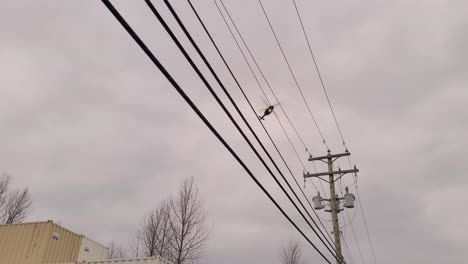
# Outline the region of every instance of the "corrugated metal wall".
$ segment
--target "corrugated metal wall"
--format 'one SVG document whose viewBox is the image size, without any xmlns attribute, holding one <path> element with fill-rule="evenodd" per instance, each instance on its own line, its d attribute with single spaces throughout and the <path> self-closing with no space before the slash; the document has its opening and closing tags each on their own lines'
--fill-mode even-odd
<svg viewBox="0 0 468 264">
<path fill-rule="evenodd" d="M 146 258 L 128 259 L 122 259 L 110 260 L 100 261 L 86 262 L 86 264 L 172 264 L 172 263 L 168 261 L 157 256 L 155 257 Z M 59 263 L 62 264 L 80 264 L 83 262 L 74 262 L 72 263 Z"/>
<path fill-rule="evenodd" d="M 79 260 L 94 261 L 107 259 L 108 248 L 81 235 L 76 234 L 60 226 L 55 224 L 51 221 L 46 222 L 24 223 L 16 224 L 0 225 L 0 264 L 31 264 L 60 263 L 75 262 Z M 85 246 L 90 250 L 85 253 Z"/>
<path fill-rule="evenodd" d="M 86 237 L 83 237 L 80 248 L 77 261 L 81 262 L 84 260 L 89 261 L 93 261 L 106 260 L 108 257 L 108 248 Z"/>
<path fill-rule="evenodd" d="M 26 223 L 6 225 L 0 225 L 0 264 L 42 264 L 46 262 L 52 263 L 76 261 L 78 254 L 81 238 L 82 237 L 55 224 L 51 221 L 46 222 Z M 58 240 L 51 238 L 55 232 L 59 235 Z"/>
<path fill-rule="evenodd" d="M 109 260 L 101 261 L 89 262 L 89 264 L 173 264 L 169 262 L 159 257 L 160 256 L 156 256 L 154 257 L 146 258 L 126 259 Z"/>
<path fill-rule="evenodd" d="M 48 242 L 47 248 L 43 259 L 43 263 L 56 263 L 65 262 L 76 261 L 78 256 L 80 244 L 83 236 L 74 233 L 60 226 L 53 224 L 51 233 L 49 237 Z M 51 239 L 53 233 L 59 234 L 59 240 Z"/>
<path fill-rule="evenodd" d="M 20 228 L 19 224 L 12 228 L 7 228 L 6 225 L 0 225 L 0 263 L 31 263 L 26 261 L 30 258 L 32 253 L 37 253 L 37 248 L 34 249 L 34 252 L 31 252 L 31 245 L 35 231 L 36 225 L 31 225 L 23 224 Z M 21 258 L 22 262 L 18 262 Z M 24 243 L 27 241 L 29 243 Z"/>
</svg>

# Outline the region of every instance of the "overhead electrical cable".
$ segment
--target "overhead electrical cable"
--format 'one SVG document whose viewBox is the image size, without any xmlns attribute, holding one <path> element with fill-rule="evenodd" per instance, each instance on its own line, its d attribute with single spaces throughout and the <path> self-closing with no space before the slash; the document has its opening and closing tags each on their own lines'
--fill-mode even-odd
<svg viewBox="0 0 468 264">
<path fill-rule="evenodd" d="M 190 0 L 187 0 L 191 7 L 198 20 L 207 34 L 210 40 L 217 51 L 219 55 L 223 61 L 226 67 L 235 81 L 240 90 L 244 96 L 250 107 L 256 116 L 255 110 L 246 94 L 237 79 L 224 57 L 221 52 L 213 38 L 193 5 Z M 261 121 L 259 122 L 272 143 L 293 178 L 295 178 L 289 166 L 273 140 L 270 135 L 268 131 L 265 127 Z M 323 224 L 315 211 L 306 196 L 304 192 L 301 191 L 304 197 L 315 214 L 319 219 L 323 228 L 326 230 L 328 237 L 332 240 L 327 230 Z M 241 49 L 241 53 L 250 69 L 260 88 L 264 93 L 263 89 L 246 58 L 245 54 L 244 54 Z M 286 136 L 297 156 L 304 169 L 305 167 L 289 137 L 285 131 Z M 284 128 L 282 125 L 280 120 L 278 118 L 278 121 L 284 132 Z M 299 185 L 296 180 L 299 190 L 300 189 Z M 230 32 L 232 32 L 229 27 Z"/>
<path fill-rule="evenodd" d="M 305 174 L 307 170 L 294 145 L 291 139 L 280 120 L 277 113 L 273 112 L 281 128 L 287 139 L 295 154 L 302 166 Z M 315 211 L 310 203 L 307 198 L 305 194 L 304 195 L 310 206 L 321 223 L 325 230 L 327 230 L 323 224 L 321 220 L 322 220 Z M 316 191 L 319 192 L 318 189 L 313 182 L 312 179 L 308 178 Z M 317 173 L 317 169 L 314 162 L 313 164 L 314 168 Z M 327 231 L 327 234 L 330 238 L 331 241 L 332 239 L 329 233 Z M 306 179 L 304 179 L 304 187 L 305 189 L 305 185 Z M 321 183 L 322 191 L 324 192 L 323 186 Z"/>
<path fill-rule="evenodd" d="M 326 88 L 320 71 L 313 51 L 301 16 L 299 10 L 298 6 L 295 0 L 292 0 L 297 14 L 300 22 L 303 33 L 307 43 L 308 48 L 318 75 L 319 79 L 330 109 L 336 126 L 342 141 L 345 151 L 349 151 L 341 129 Z M 358 200 L 361 213 L 363 217 L 363 221 L 365 226 L 367 237 L 369 241 L 374 262 L 376 264 L 376 259 L 372 241 L 370 235 L 367 224 L 361 199 L 360 200 L 359 192 L 355 184 L 356 193 Z M 261 1 L 262 0 L 258 0 L 265 16 L 279 46 L 282 52 L 283 56 L 285 56 L 277 36 L 276 35 L 266 12 Z M 349 166 L 352 167 L 351 162 L 348 156 Z M 351 221 L 351 226 L 354 234 L 354 229 Z M 348 212 L 348 217 L 351 219 Z M 361 258 L 362 254 L 360 250 Z"/>
<path fill-rule="evenodd" d="M 362 251 L 357 238 L 353 224 L 352 222 L 350 226 L 353 234 L 353 235 L 356 245 L 357 246 L 360 257 L 363 264 L 365 264 L 365 260 L 363 256 Z M 346 211 L 348 215 L 349 218 L 349 213 L 350 212 Z"/>
<path fill-rule="evenodd" d="M 354 187 L 356 192 L 357 200 L 363 220 L 367 236 L 371 248 L 371 252 L 373 257 L 374 264 L 376 264 L 376 257 L 375 255 L 373 243 L 371 239 L 368 227 L 361 198 L 360 197 L 358 188 L 357 183 L 357 177 L 355 173 L 354 180 Z M 352 167 L 352 163 L 350 157 L 348 157 L 348 163 L 350 167 Z"/>
<path fill-rule="evenodd" d="M 267 13 L 265 9 L 261 0 L 258 0 L 259 3 L 264 15 L 273 34 L 277 44 L 280 50 L 284 60 L 286 63 L 296 86 L 298 89 L 304 102 L 311 117 L 316 127 L 323 142 L 327 149 L 328 150 L 330 149 L 321 130 L 315 117 L 313 114 L 311 109 L 305 97 L 301 87 L 292 68 L 292 67 L 288 60 L 284 50 L 274 29 Z"/>
<path fill-rule="evenodd" d="M 296 78 L 288 60 L 282 47 L 278 37 L 275 31 L 263 5 L 261 1 L 262 0 L 258 0 L 259 3 L 267 21 L 272 32 L 274 36 L 280 50 L 286 62 L 295 82 L 297 87 L 299 90 L 315 124 L 322 138 L 323 142 L 328 150 L 329 148 L 317 123 L 306 101 L 299 84 Z M 334 112 L 329 99 L 328 94 L 325 89 L 326 96 L 332 111 L 333 116 L 334 118 L 341 137 L 346 150 L 347 150 L 346 143 L 343 136 Z M 370 242 L 373 255 L 375 263 L 375 255 L 373 249 L 372 243 L 370 239 L 370 235 L 368 231 L 367 224 L 365 220 L 365 216 L 363 212 L 362 207 L 360 207 L 362 212 L 364 221 L 366 226 L 366 231 Z M 236 29 L 240 35 L 240 34 L 225 5 L 224 4 L 223 0 L 220 1 L 231 20 Z M 353 232 L 354 234 L 354 229 L 352 226 Z M 362 253 L 360 251 L 361 255 L 362 257 Z"/>
<path fill-rule="evenodd" d="M 349 212 L 347 213 L 348 219 L 349 220 L 346 224 L 344 221 L 342 228 L 344 228 L 354 223 L 354 221 L 357 215 L 357 210 L 354 210 L 353 216 L 351 218 L 351 214 L 350 216 Z"/>
<path fill-rule="evenodd" d="M 352 219 L 348 210 L 346 210 L 346 216 L 348 216 L 349 222 L 349 223 L 345 225 L 344 220 L 345 220 L 345 216 L 343 214 L 343 223 L 342 228 L 344 228 L 348 226 L 351 226 L 352 233 L 358 250 L 361 260 L 363 264 L 365 263 L 365 260 L 362 253 L 361 246 L 359 245 L 359 241 L 357 238 L 353 224 L 354 223 L 354 219 L 356 216 L 356 210 L 358 209 L 355 209 L 353 218 Z M 343 196 L 343 189 L 340 181 L 339 180 L 338 184 L 341 195 Z"/>
<path fill-rule="evenodd" d="M 185 49 L 150 0 L 145 0 L 145 1 L 152 12 L 164 28 L 194 70 L 205 85 L 239 132 L 250 147 L 284 193 L 309 226 L 332 255 L 335 256 L 332 249 L 336 252 L 333 246 L 330 248 L 311 224 L 283 186 L 279 181 L 253 145 L 232 116 L 204 76 L 188 54 Z M 169 9 L 186 36 L 189 40 L 210 71 L 229 99 L 255 138 L 269 158 L 298 201 L 309 217 L 319 230 L 327 242 L 331 244 L 324 235 L 287 180 L 268 152 L 239 109 L 227 90 L 206 58 L 197 45 L 172 7 L 169 2 L 165 0 L 164 2 Z"/>
<path fill-rule="evenodd" d="M 101 0 L 108 9 L 124 28 L 150 59 L 187 103 L 197 115 L 223 145 L 243 168 L 270 200 L 285 217 L 295 228 L 324 259 L 328 263 L 332 264 L 326 257 L 305 234 L 287 214 L 259 181 L 237 154 L 207 119 L 171 75 L 159 61 L 150 50 L 121 15 L 115 8 L 109 0 Z"/>
<path fill-rule="evenodd" d="M 349 220 L 346 224 L 345 220 L 345 216 L 343 214 L 343 225 L 340 227 L 344 228 L 353 223 L 355 219 L 357 214 L 357 210 L 355 208 L 352 218 L 350 215 L 348 211 L 347 210 L 347 215 Z M 338 183 L 341 196 L 344 197 L 343 194 L 343 190 L 341 182 L 341 178 L 340 181 Z"/>
<path fill-rule="evenodd" d="M 266 76 L 262 70 L 240 31 L 223 2 L 220 1 L 229 19 L 234 27 L 240 38 L 256 67 L 260 73 L 267 86 L 273 95 L 276 101 L 279 105 L 281 109 L 295 133 L 301 142 L 309 156 L 312 156 L 308 148 L 292 122 L 288 114 L 284 108 L 281 104 L 279 104 L 280 101 L 277 96 L 269 82 Z M 258 80 L 255 73 L 252 68 L 233 32 L 227 21 L 216 0 L 213 0 L 218 10 L 234 40 L 238 48 L 250 70 L 261 90 L 263 90 L 262 86 Z M 319 181 L 323 193 L 325 193 L 322 182 Z M 315 170 L 317 173 L 317 169 L 314 162 L 312 162 Z M 277 121 L 281 122 L 280 120 Z"/>
<path fill-rule="evenodd" d="M 332 105 L 327 91 L 320 71 L 313 51 L 307 34 L 305 28 L 302 18 L 300 14 L 298 6 L 296 2 L 296 0 L 292 0 L 294 4 L 296 12 L 300 22 L 302 30 L 304 34 L 308 47 L 308 49 L 312 58 L 313 62 L 323 90 L 327 100 L 330 109 L 335 123 L 341 138 L 343 146 L 345 147 L 345 151 L 348 151 L 348 149 L 345 141 L 338 121 L 336 117 L 335 112 Z"/>
<path fill-rule="evenodd" d="M 267 86 L 273 95 L 277 103 L 281 109 L 294 131 L 296 135 L 299 139 L 304 147 L 306 151 L 310 155 L 309 149 L 300 135 L 297 130 L 295 126 L 292 122 L 288 114 L 280 102 L 277 96 L 261 68 L 258 63 L 257 60 L 251 51 L 244 38 L 233 19 L 223 2 L 224 1 L 220 1 L 225 11 L 244 45 L 256 67 L 260 73 Z M 260 88 L 263 90 L 262 86 L 258 80 L 244 53 L 241 47 L 229 25 L 216 0 L 213 0 L 217 8 L 232 36 L 239 50 L 242 54 L 252 73 L 255 77 Z"/>
<path fill-rule="evenodd" d="M 295 7 L 296 12 L 301 25 L 302 30 L 307 43 L 308 48 L 317 72 L 320 82 L 328 103 L 330 109 L 337 128 L 342 141 L 343 146 L 345 147 L 345 151 L 348 151 L 344 137 L 340 126 L 331 102 L 319 68 L 318 64 L 311 46 L 309 38 L 307 33 L 301 16 L 299 10 L 296 0 L 292 0 Z M 365 225 L 366 231 L 370 245 L 374 263 L 376 263 L 376 259 L 372 241 L 371 240 L 367 225 L 367 223 L 363 209 L 363 207 L 360 200 L 359 193 L 356 185 L 356 193 L 358 197 L 358 201 L 360 204 L 360 208 L 363 218 L 364 223 Z M 352 167 L 350 158 L 348 157 L 350 167 Z"/>
<path fill-rule="evenodd" d="M 352 264 L 353 262 L 351 252 L 349 248 L 346 240 L 343 234 L 341 234 L 342 239 L 345 245 L 345 247 L 349 260 L 349 264 Z"/>
<path fill-rule="evenodd" d="M 353 258 L 347 242 L 345 237 L 346 231 L 345 225 L 344 224 L 341 228 L 343 229 L 340 235 L 344 243 L 346 252 L 347 252 L 348 258 L 350 263 L 348 264 L 352 264 L 353 260 Z M 342 216 L 343 222 L 345 222 L 345 218 L 343 214 L 340 216 Z"/>
<path fill-rule="evenodd" d="M 203 53 L 195 42 L 183 23 L 175 11 L 172 7 L 169 1 L 165 0 L 164 2 L 179 25 L 190 42 L 204 62 L 233 105 L 238 113 L 241 117 L 246 125 L 254 136 L 259 144 L 267 155 L 284 180 L 295 197 L 299 202 L 302 207 L 306 212 L 310 218 L 322 235 L 326 239 L 325 235 L 323 233 L 320 228 L 315 222 L 310 214 L 285 177 L 275 162 L 245 118 L 244 116 L 218 76 L 206 58 Z M 145 0 L 148 5 L 155 15 L 157 16 L 161 23 L 166 24 L 162 18 L 158 13 L 156 9 L 150 0 Z M 169 30 L 168 32 L 179 47 L 182 47 L 173 33 L 169 32 L 170 28 L 164 25 L 163 26 Z M 292 203 L 294 203 L 287 193 L 283 188 L 279 182 L 277 182 L 288 197 Z M 255 109 L 251 106 L 251 107 L 256 117 Z M 333 245 L 328 241 L 327 241 L 330 245 L 333 249 Z M 293 179 L 297 182 L 291 172 Z M 300 213 L 300 211 L 296 206 L 296 210 L 297 208 Z M 316 233 L 319 238 L 321 237 Z M 263 129 L 267 132 L 265 128 Z M 308 202 L 305 195 L 304 196 Z M 186 54 L 185 52 L 182 53 Z M 259 121 L 263 125 L 263 124 Z"/>
<path fill-rule="evenodd" d="M 363 220 L 365 228 L 367 235 L 368 240 L 371 247 L 372 256 L 373 256 L 374 263 L 378 263 L 376 262 L 376 258 L 375 256 L 373 244 L 370 236 L 367 224 L 362 203 L 357 186 L 356 185 L 355 191 L 356 189 L 357 198 L 361 213 L 363 217 Z"/>
<path fill-rule="evenodd" d="M 292 147 L 293 150 L 300 163 L 301 164 L 304 171 L 306 171 L 306 169 L 305 165 L 302 161 L 302 160 L 299 155 L 291 140 L 284 127 L 279 119 L 278 114 L 277 115 L 274 111 L 273 113 L 279 124 L 288 141 Z"/>
<path fill-rule="evenodd" d="M 296 135 L 299 139 L 310 156 L 312 156 L 299 133 L 290 118 L 286 111 L 280 103 L 279 105 L 279 100 L 277 96 L 265 75 L 260 67 L 258 63 L 238 28 L 225 6 L 223 4 L 223 7 L 240 38 L 261 75 L 275 99 L 294 131 Z M 231 35 L 250 70 L 258 85 L 261 90 L 265 94 L 264 90 L 242 49 L 219 6 L 215 0 L 213 0 Z M 319 181 L 323 193 L 325 193 L 323 185 L 321 181 Z M 314 161 L 312 163 L 316 172 L 318 172 Z M 277 118 L 279 124 L 282 128 L 281 119 Z M 290 140 L 291 147 L 296 151 L 294 146 Z M 312 183 L 317 192 L 318 191 L 314 183 Z M 320 219 L 320 218 L 314 210 L 315 215 Z M 330 238 L 331 239 L 330 235 L 327 233 Z M 283 130 L 286 134 L 288 133 Z M 310 203 L 306 197 L 311 207 Z"/>
</svg>

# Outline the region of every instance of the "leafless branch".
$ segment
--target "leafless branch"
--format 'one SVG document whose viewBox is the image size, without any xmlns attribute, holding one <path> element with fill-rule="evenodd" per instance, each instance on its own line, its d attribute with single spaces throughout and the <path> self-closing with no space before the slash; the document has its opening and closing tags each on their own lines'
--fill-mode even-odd
<svg viewBox="0 0 468 264">
<path fill-rule="evenodd" d="M 124 247 L 118 244 L 113 241 L 112 240 L 109 244 L 109 250 L 108 259 L 122 259 L 126 258 L 126 251 Z"/>
<path fill-rule="evenodd" d="M 201 258 L 204 248 L 209 237 L 210 232 L 206 222 L 207 213 L 203 206 L 199 196 L 199 192 L 198 188 L 195 184 L 193 178 L 189 178 L 183 182 L 176 196 L 170 199 L 170 206 L 172 214 L 171 223 L 170 227 L 173 234 L 172 253 L 171 259 L 175 264 L 195 263 Z"/>
<path fill-rule="evenodd" d="M 176 264 L 183 264 L 196 263 L 202 256 L 203 251 L 209 236 L 209 229 L 206 224 L 207 220 L 207 214 L 200 199 L 198 189 L 192 177 L 183 182 L 177 194 L 162 202 L 157 209 L 152 212 L 145 217 L 142 225 L 138 232 L 138 239 L 142 246 L 144 256 L 151 256 L 158 255 L 171 261 Z"/>
<path fill-rule="evenodd" d="M 0 176 L 0 210 L 3 209 L 5 204 L 7 200 L 7 194 L 8 190 L 11 180 L 11 176 L 8 175 L 4 173 L 3 172 Z"/>
<path fill-rule="evenodd" d="M 27 188 L 23 189 L 22 191 L 18 190 L 10 191 L 9 189 L 11 181 L 11 177 L 5 173 L 0 176 L 0 219 L 1 223 L 6 224 L 10 224 L 14 223 L 21 222 L 25 219 L 31 208 L 32 203 L 32 199 L 30 194 Z"/>
<path fill-rule="evenodd" d="M 158 208 L 149 214 L 144 218 L 143 224 L 138 233 L 138 237 L 142 245 L 142 251 L 145 256 L 154 256 L 159 255 L 163 257 L 169 257 L 170 244 L 172 240 L 171 235 L 170 228 L 170 208 L 168 202 L 163 201 Z"/>
<path fill-rule="evenodd" d="M 141 241 L 140 240 L 137 234 L 137 236 L 130 240 L 128 244 L 128 251 L 129 257 L 134 258 L 138 258 L 143 256 L 141 251 L 142 251 Z"/>
<path fill-rule="evenodd" d="M 302 256 L 302 249 L 300 244 L 298 240 L 290 240 L 287 245 L 282 248 L 280 255 L 280 260 L 282 264 L 303 264 L 304 262 Z"/>
</svg>

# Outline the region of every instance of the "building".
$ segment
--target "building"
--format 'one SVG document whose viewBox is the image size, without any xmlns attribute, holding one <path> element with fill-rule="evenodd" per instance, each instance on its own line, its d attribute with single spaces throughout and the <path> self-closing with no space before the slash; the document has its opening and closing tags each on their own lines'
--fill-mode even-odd
<svg viewBox="0 0 468 264">
<path fill-rule="evenodd" d="M 81 235 L 72 232 L 56 224 L 49 220 L 45 222 L 22 223 L 14 224 L 0 225 L 0 264 L 41 264 L 92 261 L 105 260 L 108 256 L 108 248 Z"/>
<path fill-rule="evenodd" d="M 172 262 L 170 262 L 158 256 L 154 256 L 156 257 L 143 258 L 125 259 L 104 260 L 100 261 L 82 262 L 62 263 L 59 264 L 172 264 Z"/>
</svg>

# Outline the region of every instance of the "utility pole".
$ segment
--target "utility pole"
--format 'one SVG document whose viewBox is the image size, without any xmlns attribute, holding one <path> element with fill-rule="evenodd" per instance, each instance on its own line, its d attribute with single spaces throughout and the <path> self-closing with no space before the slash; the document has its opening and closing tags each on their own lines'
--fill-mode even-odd
<svg viewBox="0 0 468 264">
<path fill-rule="evenodd" d="M 330 199 L 324 199 L 320 197 L 320 191 L 317 196 L 313 198 L 314 205 L 314 209 L 319 210 L 324 208 L 323 201 L 330 201 L 330 210 L 324 210 L 332 214 L 333 231 L 335 247 L 337 254 L 337 264 L 343 263 L 340 261 L 344 259 L 342 253 L 340 236 L 341 232 L 339 227 L 338 214 L 345 209 L 340 209 L 340 200 L 344 200 L 343 206 L 346 208 L 353 208 L 355 199 L 354 195 L 348 193 L 347 187 L 346 190 L 346 194 L 341 198 L 336 194 L 335 187 L 335 182 L 348 173 L 356 173 L 359 171 L 355 165 L 354 169 L 346 170 L 337 169 L 339 170 L 333 172 L 333 162 L 342 157 L 349 156 L 350 152 L 346 151 L 345 153 L 335 154 L 331 154 L 329 149 L 327 156 L 314 157 L 310 156 L 308 160 L 311 161 L 321 161 L 328 164 L 328 172 L 314 173 L 315 174 L 304 173 L 304 179 L 312 177 L 316 177 L 328 183 L 330 187 Z M 328 175 L 328 181 L 320 177 Z M 335 175 L 340 175 L 339 177 L 335 179 Z"/>
</svg>

